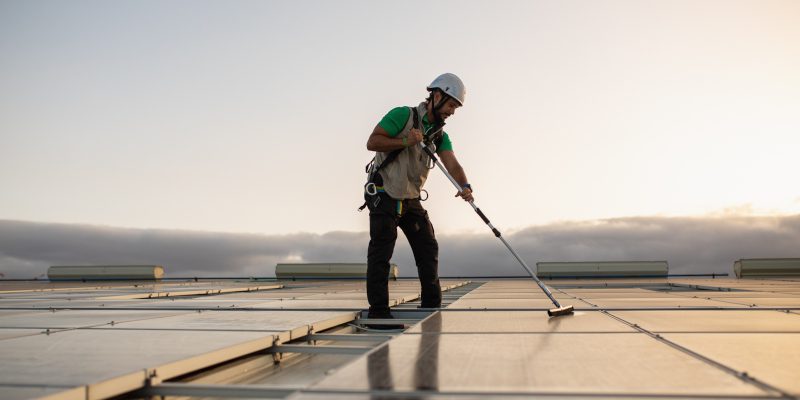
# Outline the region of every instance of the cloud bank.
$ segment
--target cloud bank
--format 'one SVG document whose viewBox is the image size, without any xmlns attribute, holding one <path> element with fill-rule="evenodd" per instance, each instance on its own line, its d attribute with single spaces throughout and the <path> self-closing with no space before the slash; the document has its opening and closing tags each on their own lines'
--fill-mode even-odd
<svg viewBox="0 0 800 400">
<path fill-rule="evenodd" d="M 0 272 L 7 278 L 32 278 L 44 274 L 50 265 L 113 264 L 157 264 L 165 266 L 168 277 L 274 276 L 275 263 L 287 261 L 325 262 L 366 262 L 367 232 L 331 232 L 323 234 L 303 234 L 273 235 L 123 228 L 74 224 L 40 223 L 0 219 Z M 531 227 L 503 235 L 531 267 L 538 261 L 587 261 L 668 260 L 671 274 L 712 273 L 732 273 L 732 262 L 740 258 L 779 257 L 800 257 L 800 215 L 784 216 L 633 217 L 581 222 L 565 222 Z M 440 275 L 445 276 L 524 275 L 523 271 L 503 245 L 488 231 L 479 233 L 461 234 L 439 234 L 440 249 Z M 413 255 L 400 232 L 393 262 L 400 266 L 402 276 L 416 276 Z"/>
</svg>

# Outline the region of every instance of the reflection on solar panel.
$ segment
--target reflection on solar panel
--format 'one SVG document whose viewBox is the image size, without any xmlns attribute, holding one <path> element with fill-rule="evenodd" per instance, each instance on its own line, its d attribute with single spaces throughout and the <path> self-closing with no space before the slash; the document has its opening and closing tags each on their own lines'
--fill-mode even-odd
<svg viewBox="0 0 800 400">
<path fill-rule="evenodd" d="M 347 399 L 391 398 L 432 399 L 549 397 L 554 398 L 767 398 L 800 396 L 800 279 L 597 279 L 548 281 L 560 303 L 575 305 L 575 315 L 548 319 L 549 301 L 530 279 L 443 280 L 445 306 L 439 310 L 418 309 L 418 282 L 405 279 L 389 283 L 395 320 L 369 320 L 362 311 L 367 307 L 363 281 L 329 280 L 278 282 L 224 280 L 193 282 L 131 283 L 81 283 L 3 282 L 0 286 L 0 388 L 3 398 L 99 399 L 120 396 L 127 397 Z M 404 332 L 369 329 L 378 324 L 406 324 Z"/>
</svg>

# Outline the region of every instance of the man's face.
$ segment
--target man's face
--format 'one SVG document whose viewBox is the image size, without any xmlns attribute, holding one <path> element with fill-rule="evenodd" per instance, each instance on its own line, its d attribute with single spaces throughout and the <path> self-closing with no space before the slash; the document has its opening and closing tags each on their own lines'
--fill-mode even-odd
<svg viewBox="0 0 800 400">
<path fill-rule="evenodd" d="M 457 108 L 461 107 L 457 101 L 449 97 L 448 96 L 445 103 L 439 110 L 439 114 L 442 120 L 446 119 L 450 116 L 454 114 Z M 434 95 L 434 103 L 437 104 L 441 101 L 443 94 L 436 92 Z"/>
</svg>

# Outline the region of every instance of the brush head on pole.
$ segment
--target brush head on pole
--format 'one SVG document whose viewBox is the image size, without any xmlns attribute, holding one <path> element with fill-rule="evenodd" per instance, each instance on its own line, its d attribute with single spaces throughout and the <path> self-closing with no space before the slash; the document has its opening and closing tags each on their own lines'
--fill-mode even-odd
<svg viewBox="0 0 800 400">
<path fill-rule="evenodd" d="M 571 305 L 567 306 L 565 306 L 548 310 L 547 312 L 550 317 L 554 317 L 573 314 L 574 312 L 574 307 Z"/>
</svg>

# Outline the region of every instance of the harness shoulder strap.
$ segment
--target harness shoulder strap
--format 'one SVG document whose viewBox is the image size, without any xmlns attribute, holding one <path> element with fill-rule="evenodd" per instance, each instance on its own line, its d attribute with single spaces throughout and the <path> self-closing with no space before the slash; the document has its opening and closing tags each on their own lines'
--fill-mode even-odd
<svg viewBox="0 0 800 400">
<path fill-rule="evenodd" d="M 397 149 L 388 154 L 382 163 L 378 165 L 374 172 L 376 173 L 386 165 L 387 165 L 397 158 L 397 156 L 406 148 L 400 148 L 402 149 Z M 419 118 L 417 109 L 414 107 L 408 107 L 411 108 L 412 114 L 411 116 L 413 120 L 412 125 L 414 129 L 418 129 L 419 125 Z"/>
</svg>

